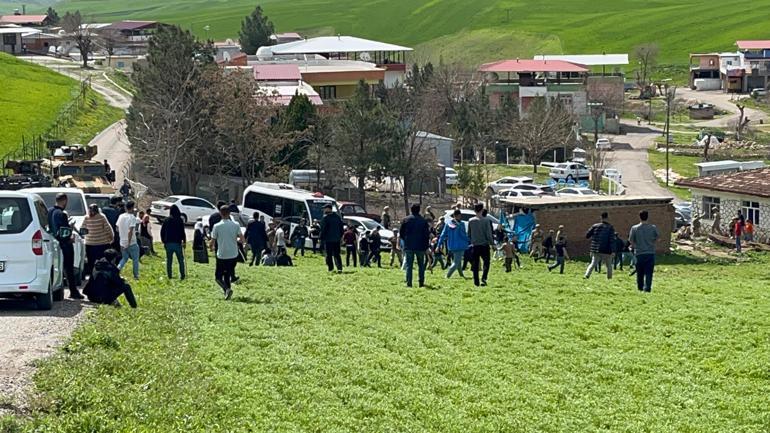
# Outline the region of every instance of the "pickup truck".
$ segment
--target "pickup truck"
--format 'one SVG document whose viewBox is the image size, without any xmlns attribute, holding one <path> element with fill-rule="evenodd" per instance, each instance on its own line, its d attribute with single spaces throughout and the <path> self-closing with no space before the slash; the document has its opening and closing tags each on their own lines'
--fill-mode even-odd
<svg viewBox="0 0 770 433">
<path fill-rule="evenodd" d="M 580 163 L 570 162 L 566 163 L 562 163 L 551 169 L 550 173 L 550 177 L 555 180 L 576 181 L 590 178 L 590 170 L 584 165 Z"/>
</svg>

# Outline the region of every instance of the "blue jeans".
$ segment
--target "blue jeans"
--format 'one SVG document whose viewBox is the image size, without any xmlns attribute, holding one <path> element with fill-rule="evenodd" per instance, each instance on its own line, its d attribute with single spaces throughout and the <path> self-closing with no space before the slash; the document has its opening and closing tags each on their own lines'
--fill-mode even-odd
<svg viewBox="0 0 770 433">
<path fill-rule="evenodd" d="M 139 266 L 140 248 L 138 244 L 134 243 L 129 246 L 121 249 L 122 251 L 122 257 L 118 265 L 119 270 L 122 270 L 127 263 L 130 257 L 132 261 L 133 271 L 133 275 L 135 279 L 139 279 Z"/>
<path fill-rule="evenodd" d="M 739 235 L 735 237 L 736 252 L 740 253 L 742 250 L 741 240 L 741 236 Z"/>
<path fill-rule="evenodd" d="M 464 278 L 462 270 L 462 263 L 465 250 L 457 250 L 455 251 L 449 251 L 452 256 L 452 262 L 447 272 L 447 278 L 450 278 L 456 270 L 460 276 Z"/>
<path fill-rule="evenodd" d="M 636 266 L 637 288 L 641 291 L 650 292 L 652 287 L 652 281 L 655 264 L 655 254 L 641 254 L 636 256 Z"/>
<path fill-rule="evenodd" d="M 183 250 L 181 243 L 169 243 L 164 245 L 166 253 L 166 264 L 167 274 L 168 278 L 172 278 L 172 268 L 173 256 L 176 255 L 180 271 L 180 278 L 184 279 L 186 275 L 185 268 L 185 262 Z"/>
<path fill-rule="evenodd" d="M 411 288 L 413 280 L 412 276 L 413 272 L 413 264 L 415 257 L 417 258 L 418 270 L 418 281 L 421 286 L 424 284 L 426 267 L 426 251 L 418 251 L 408 250 L 405 251 L 406 255 L 405 263 L 406 281 L 407 286 Z"/>
</svg>

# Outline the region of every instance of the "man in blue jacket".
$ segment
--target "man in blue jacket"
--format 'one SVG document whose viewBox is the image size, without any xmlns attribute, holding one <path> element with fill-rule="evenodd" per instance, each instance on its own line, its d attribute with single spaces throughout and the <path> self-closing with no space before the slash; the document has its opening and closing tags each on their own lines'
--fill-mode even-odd
<svg viewBox="0 0 770 433">
<path fill-rule="evenodd" d="M 420 214 L 420 204 L 412 204 L 411 209 L 412 215 L 404 219 L 399 232 L 404 243 L 404 248 L 406 259 L 406 281 L 407 287 L 412 287 L 413 262 L 416 256 L 418 265 L 418 276 L 419 288 L 424 286 L 426 263 L 426 252 L 429 247 L 429 241 L 430 227 L 428 223 Z"/>
<path fill-rule="evenodd" d="M 447 272 L 446 278 L 450 278 L 455 271 L 463 278 L 465 278 L 461 267 L 464 253 L 468 249 L 469 243 L 468 237 L 462 219 L 462 212 L 457 208 L 453 214 L 453 218 L 448 221 L 444 226 L 437 244 L 441 245 L 447 241 L 447 249 L 451 255 L 452 259 L 452 263 Z"/>
</svg>

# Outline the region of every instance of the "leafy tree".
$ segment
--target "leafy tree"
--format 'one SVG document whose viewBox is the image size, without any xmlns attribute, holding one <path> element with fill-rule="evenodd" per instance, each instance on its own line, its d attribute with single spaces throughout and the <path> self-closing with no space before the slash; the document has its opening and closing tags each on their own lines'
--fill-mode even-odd
<svg viewBox="0 0 770 433">
<path fill-rule="evenodd" d="M 56 10 L 51 7 L 48 7 L 46 14 L 48 20 L 51 26 L 55 26 L 59 24 L 61 19 Z"/>
<path fill-rule="evenodd" d="M 94 43 L 94 35 L 91 30 L 85 23 L 79 11 L 72 13 L 68 11 L 61 21 L 67 37 L 73 41 L 80 53 L 83 64 L 82 68 L 88 68 L 88 57 L 92 50 Z"/>
<path fill-rule="evenodd" d="M 271 41 L 270 37 L 274 32 L 274 25 L 263 12 L 261 6 L 257 6 L 253 12 L 242 21 L 241 29 L 239 33 L 239 41 L 243 52 L 250 55 L 254 55 L 261 46 L 271 45 Z"/>
<path fill-rule="evenodd" d="M 316 108 L 305 94 L 295 94 L 286 109 L 281 115 L 280 124 L 281 129 L 287 133 L 296 133 L 297 139 L 289 143 L 281 151 L 281 159 L 288 158 L 286 164 L 292 168 L 301 168 L 307 164 L 307 151 L 312 141 L 305 132 L 314 124 L 316 117 Z"/>
</svg>

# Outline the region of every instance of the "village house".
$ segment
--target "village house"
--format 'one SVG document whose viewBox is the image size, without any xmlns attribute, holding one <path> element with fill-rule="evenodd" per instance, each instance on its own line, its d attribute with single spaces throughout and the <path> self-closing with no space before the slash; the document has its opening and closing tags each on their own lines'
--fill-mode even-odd
<svg viewBox="0 0 770 433">
<path fill-rule="evenodd" d="M 259 97 L 279 105 L 288 105 L 295 94 L 303 95 L 307 96 L 311 103 L 315 105 L 322 105 L 323 103 L 320 97 L 313 87 L 304 82 L 298 66 L 294 64 L 265 64 L 261 65 L 256 65 L 252 67 L 254 79 L 259 84 Z"/>
<path fill-rule="evenodd" d="M 7 15 L 0 16 L 0 25 L 14 25 L 40 28 L 50 26 L 51 22 L 47 15 L 37 15 L 15 14 Z"/>
<path fill-rule="evenodd" d="M 722 88 L 722 80 L 720 77 L 720 55 L 717 53 L 706 53 L 702 54 L 690 54 L 690 68 L 689 88 L 701 91 L 708 90 L 718 90 Z"/>
<path fill-rule="evenodd" d="M 692 217 L 701 217 L 701 223 L 704 228 L 710 227 L 714 221 L 716 212 L 719 212 L 722 231 L 727 232 L 731 220 L 740 210 L 745 218 L 753 222 L 755 227 L 755 239 L 766 243 L 770 238 L 770 194 L 770 168 L 758 169 L 679 180 L 676 185 L 682 187 L 690 188 L 692 192 Z"/>
<path fill-rule="evenodd" d="M 0 25 L 0 52 L 15 55 L 23 54 L 25 50 L 23 39 L 26 35 L 32 35 L 40 32 L 41 31 L 30 27 L 23 27 L 16 25 L 11 24 L 7 25 Z"/>
</svg>

